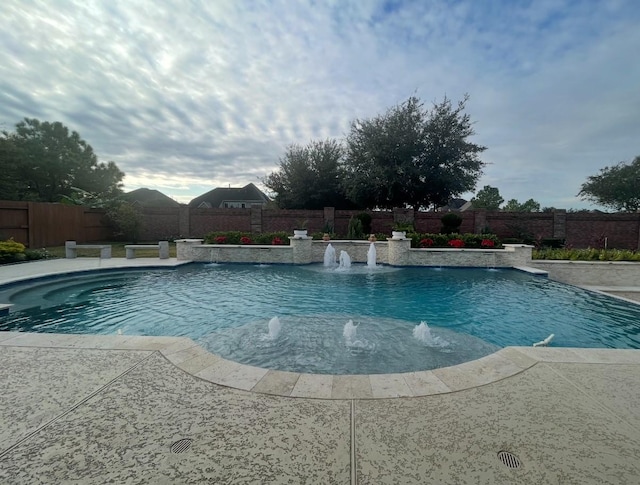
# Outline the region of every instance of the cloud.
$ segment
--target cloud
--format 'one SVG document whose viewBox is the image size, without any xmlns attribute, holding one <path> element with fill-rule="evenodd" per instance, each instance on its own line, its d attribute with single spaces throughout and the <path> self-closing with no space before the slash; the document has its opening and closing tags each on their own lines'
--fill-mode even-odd
<svg viewBox="0 0 640 485">
<path fill-rule="evenodd" d="M 638 156 L 637 134 L 640 123 L 640 67 L 635 61 L 640 43 L 640 6 L 634 0 L 596 3 L 587 1 L 486 2 L 410 1 L 348 1 L 86 2 L 30 2 L 7 0 L 0 25 L 0 104 L 3 108 L 0 123 L 10 126 L 26 116 L 65 123 L 91 144 L 101 160 L 114 160 L 126 174 L 126 188 L 147 186 L 181 198 L 195 196 L 217 185 L 241 186 L 258 180 L 275 169 L 287 145 L 329 137 L 344 138 L 353 119 L 375 116 L 415 93 L 428 104 L 447 95 L 455 101 L 470 93 L 467 111 L 476 122 L 476 141 L 489 147 L 482 157 L 489 163 L 477 188 L 487 184 L 498 187 L 505 199 L 536 199 L 543 205 L 585 204 L 573 198 L 586 178 L 604 166 Z"/>
</svg>

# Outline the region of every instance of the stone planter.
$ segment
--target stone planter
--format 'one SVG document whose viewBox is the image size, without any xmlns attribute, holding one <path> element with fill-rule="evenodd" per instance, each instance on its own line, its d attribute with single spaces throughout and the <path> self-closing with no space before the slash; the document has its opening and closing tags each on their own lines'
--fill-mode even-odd
<svg viewBox="0 0 640 485">
<path fill-rule="evenodd" d="M 404 240 L 406 236 L 406 232 L 404 231 L 392 231 L 392 239 L 397 240 Z"/>
<path fill-rule="evenodd" d="M 295 229 L 294 232 L 294 238 L 300 239 L 302 238 L 306 238 L 307 236 L 307 231 L 306 229 L 302 230 L 304 229 L 297 230 L 299 229 Z"/>
</svg>

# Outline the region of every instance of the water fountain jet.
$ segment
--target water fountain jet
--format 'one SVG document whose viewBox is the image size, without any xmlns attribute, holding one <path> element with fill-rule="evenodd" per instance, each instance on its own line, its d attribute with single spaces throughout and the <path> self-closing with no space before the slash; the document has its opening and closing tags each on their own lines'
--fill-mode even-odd
<svg viewBox="0 0 640 485">
<path fill-rule="evenodd" d="M 367 264 L 369 268 L 375 268 L 376 266 L 377 253 L 376 252 L 375 244 L 372 242 L 370 245 L 367 255 Z"/>
<path fill-rule="evenodd" d="M 351 259 L 347 252 L 343 250 L 340 252 L 339 261 L 339 265 L 338 270 L 347 270 L 351 268 Z"/>
<path fill-rule="evenodd" d="M 275 340 L 278 336 L 280 334 L 281 328 L 281 323 L 278 317 L 276 316 L 269 321 L 268 326 L 269 334 L 268 332 L 269 337 L 271 340 Z"/>
<path fill-rule="evenodd" d="M 324 267 L 333 268 L 337 265 L 336 260 L 336 252 L 334 247 L 329 243 L 326 248 L 325 250 L 324 257 Z"/>
</svg>

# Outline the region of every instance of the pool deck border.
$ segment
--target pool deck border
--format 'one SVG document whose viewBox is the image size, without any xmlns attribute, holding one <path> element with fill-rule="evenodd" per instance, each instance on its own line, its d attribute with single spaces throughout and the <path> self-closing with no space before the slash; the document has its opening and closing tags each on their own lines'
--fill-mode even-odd
<svg viewBox="0 0 640 485">
<path fill-rule="evenodd" d="M 384 399 L 404 397 L 420 397 L 460 391 L 493 383 L 520 373 L 539 363 L 552 362 L 591 364 L 631 364 L 640 365 L 640 351 L 604 349 L 523 347 L 507 347 L 485 357 L 454 366 L 425 371 L 389 374 L 351 375 L 336 375 L 308 374 L 265 369 L 233 362 L 211 353 L 187 337 L 156 337 L 113 335 L 91 335 L 11 332 L 0 332 L 0 347 L 30 347 L 54 349 L 84 349 L 122 351 L 155 351 L 181 370 L 205 381 L 235 389 L 284 397 L 339 400 L 346 399 Z"/>
<path fill-rule="evenodd" d="M 322 399 L 380 399 L 427 396 L 459 391 L 489 384 L 518 374 L 542 362 L 556 362 L 590 364 L 640 364 L 640 351 L 607 349 L 507 347 L 485 357 L 454 366 L 425 371 L 392 374 L 346 375 L 307 374 L 266 369 L 233 362 L 211 353 L 187 337 L 150 337 L 119 335 L 87 335 L 11 332 L 0 332 L 0 346 L 75 349 L 132 350 L 157 351 L 178 368 L 198 378 L 216 384 L 241 390 L 286 397 Z M 0 286 L 30 279 L 100 270 L 173 268 L 190 262 L 173 259 L 163 260 L 152 258 L 102 260 L 98 258 L 84 258 L 69 260 L 54 260 L 3 267 L 0 273 Z"/>
</svg>

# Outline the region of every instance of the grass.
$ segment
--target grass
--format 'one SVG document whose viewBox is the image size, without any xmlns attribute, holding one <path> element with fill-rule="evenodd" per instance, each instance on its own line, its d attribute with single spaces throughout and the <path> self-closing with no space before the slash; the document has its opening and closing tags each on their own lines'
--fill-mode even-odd
<svg viewBox="0 0 640 485">
<path fill-rule="evenodd" d="M 112 248 L 112 258 L 126 258 L 126 252 L 124 246 L 132 243 L 114 242 L 105 242 L 103 243 L 88 243 L 91 244 L 111 244 Z M 57 246 L 45 248 L 48 253 L 50 258 L 65 258 L 65 246 Z M 135 253 L 136 258 L 143 258 L 147 257 L 158 258 L 159 254 L 158 249 L 137 249 Z M 77 257 L 99 257 L 99 250 L 77 249 Z M 172 259 L 176 257 L 176 247 L 174 243 L 169 243 L 169 255 Z"/>
</svg>

